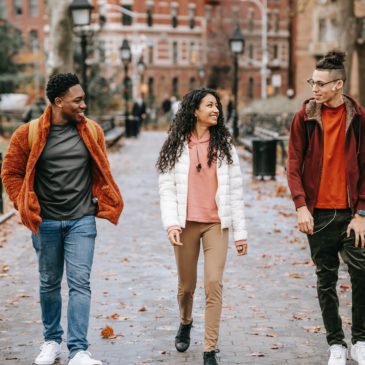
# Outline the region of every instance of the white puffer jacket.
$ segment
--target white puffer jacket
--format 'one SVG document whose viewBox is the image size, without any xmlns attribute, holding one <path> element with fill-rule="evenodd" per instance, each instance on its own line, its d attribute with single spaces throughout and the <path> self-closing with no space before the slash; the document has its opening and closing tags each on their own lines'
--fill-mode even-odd
<svg viewBox="0 0 365 365">
<path fill-rule="evenodd" d="M 218 187 L 215 199 L 218 209 L 218 214 L 221 221 L 221 229 L 233 227 L 233 236 L 235 241 L 248 239 L 245 224 L 242 177 L 239 164 L 239 159 L 236 150 L 233 145 L 231 151 L 233 163 L 229 165 L 225 160 L 221 163 L 217 162 L 217 171 Z M 185 229 L 187 210 L 188 178 L 190 161 L 188 144 L 185 144 L 184 149 L 180 158 L 171 171 L 159 175 L 159 188 L 161 213 L 163 225 L 166 230 L 172 226 L 179 226 Z"/>
</svg>

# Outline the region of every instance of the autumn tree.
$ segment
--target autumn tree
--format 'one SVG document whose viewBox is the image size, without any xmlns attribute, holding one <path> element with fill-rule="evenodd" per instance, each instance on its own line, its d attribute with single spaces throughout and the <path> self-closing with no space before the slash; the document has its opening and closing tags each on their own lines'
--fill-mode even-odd
<svg viewBox="0 0 365 365">
<path fill-rule="evenodd" d="M 1 20 L 0 23 L 0 93 L 8 93 L 14 91 L 18 85 L 20 79 L 19 74 L 20 69 L 21 71 L 21 65 L 17 64 L 15 60 L 15 57 L 23 46 L 23 42 L 22 38 L 21 31 L 9 23 L 5 20 Z"/>
</svg>

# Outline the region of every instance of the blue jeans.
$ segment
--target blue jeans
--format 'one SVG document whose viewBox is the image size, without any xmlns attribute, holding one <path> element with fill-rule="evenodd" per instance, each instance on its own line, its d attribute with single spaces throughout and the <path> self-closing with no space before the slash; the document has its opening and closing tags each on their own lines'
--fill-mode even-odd
<svg viewBox="0 0 365 365">
<path fill-rule="evenodd" d="M 71 359 L 79 351 L 88 349 L 87 334 L 88 330 L 91 294 L 90 285 L 90 275 L 93 259 L 96 234 L 95 216 L 85 216 L 79 219 L 67 220 L 59 220 L 44 219 L 40 226 L 37 235 L 32 234 L 32 241 L 38 257 L 40 280 L 40 300 L 44 330 L 44 337 L 46 341 L 52 340 L 61 343 L 63 332 L 60 322 L 62 305 L 61 290 L 61 283 L 63 274 L 64 262 L 66 263 L 66 271 L 69 290 L 69 298 L 67 318 L 68 324 L 67 344 Z"/>
</svg>

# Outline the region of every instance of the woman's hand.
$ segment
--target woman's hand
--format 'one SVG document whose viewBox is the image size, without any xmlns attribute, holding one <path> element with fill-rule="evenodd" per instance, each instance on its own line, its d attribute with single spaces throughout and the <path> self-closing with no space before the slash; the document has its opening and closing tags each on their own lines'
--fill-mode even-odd
<svg viewBox="0 0 365 365">
<path fill-rule="evenodd" d="M 174 246 L 182 246 L 183 244 L 180 240 L 180 233 L 181 233 L 179 229 L 173 229 L 169 231 L 168 236 L 169 239 L 171 244 Z"/>
<path fill-rule="evenodd" d="M 240 241 L 236 241 L 235 244 L 238 256 L 243 256 L 247 254 L 248 246 L 247 241 L 245 240 L 238 240 Z"/>
</svg>

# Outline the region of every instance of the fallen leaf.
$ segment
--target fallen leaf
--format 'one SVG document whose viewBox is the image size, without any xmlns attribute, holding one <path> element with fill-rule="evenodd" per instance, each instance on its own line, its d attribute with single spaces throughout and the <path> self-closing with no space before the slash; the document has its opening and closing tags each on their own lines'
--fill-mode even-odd
<svg viewBox="0 0 365 365">
<path fill-rule="evenodd" d="M 281 349 L 279 348 L 283 348 L 283 345 L 281 344 L 273 344 L 270 348 L 274 350 Z"/>
<path fill-rule="evenodd" d="M 341 291 L 346 291 L 351 290 L 352 287 L 351 284 L 340 284 L 340 287 Z"/>
<path fill-rule="evenodd" d="M 263 353 L 259 352 L 254 352 L 250 354 L 249 355 L 249 356 L 254 357 L 264 357 L 265 355 Z"/>
<path fill-rule="evenodd" d="M 283 197 L 285 196 L 287 191 L 287 187 L 284 185 L 278 185 L 276 189 L 276 196 Z"/>
<path fill-rule="evenodd" d="M 321 327 L 319 326 L 305 326 L 307 327 L 303 327 L 307 332 L 314 333 L 320 333 L 321 331 Z"/>
<path fill-rule="evenodd" d="M 304 276 L 303 274 L 295 273 L 292 273 L 288 274 L 288 277 L 291 278 L 300 279 L 298 278 L 303 278 Z"/>
<path fill-rule="evenodd" d="M 115 313 L 111 315 L 106 317 L 108 319 L 117 319 L 121 316 L 119 314 Z"/>
<path fill-rule="evenodd" d="M 101 334 L 102 338 L 107 339 L 112 339 L 116 338 L 115 333 L 114 335 L 114 330 L 109 326 L 105 326 L 105 327 L 101 332 Z"/>
</svg>

